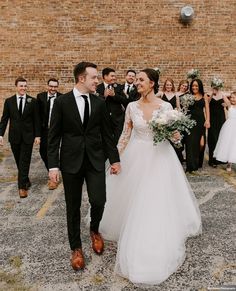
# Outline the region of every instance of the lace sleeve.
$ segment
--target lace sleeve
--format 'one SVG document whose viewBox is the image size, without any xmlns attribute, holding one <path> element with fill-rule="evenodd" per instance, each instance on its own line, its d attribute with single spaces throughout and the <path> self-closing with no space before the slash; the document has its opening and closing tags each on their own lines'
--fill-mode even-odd
<svg viewBox="0 0 236 291">
<path fill-rule="evenodd" d="M 123 152 L 127 145 L 129 141 L 131 134 L 133 126 L 133 125 L 130 114 L 130 104 L 126 107 L 125 119 L 123 130 L 121 135 L 117 146 L 120 155 Z"/>
</svg>

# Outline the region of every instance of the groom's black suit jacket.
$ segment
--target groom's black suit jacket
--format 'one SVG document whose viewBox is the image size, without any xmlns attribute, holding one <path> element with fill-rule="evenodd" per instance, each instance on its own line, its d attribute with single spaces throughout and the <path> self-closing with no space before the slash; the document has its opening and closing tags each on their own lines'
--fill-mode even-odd
<svg viewBox="0 0 236 291">
<path fill-rule="evenodd" d="M 5 100 L 3 112 L 0 124 L 0 136 L 4 135 L 8 123 L 8 119 L 10 121 L 9 130 L 9 142 L 15 144 L 19 144 L 23 141 L 26 144 L 33 144 L 35 137 L 40 137 L 40 121 L 37 103 L 36 99 L 26 94 L 26 100 L 22 116 L 20 116 L 17 104 L 17 98 L 15 94 Z"/>
<path fill-rule="evenodd" d="M 112 163 L 119 162 L 119 155 L 113 137 L 111 128 L 109 122 L 109 118 L 104 100 L 97 96 L 90 94 L 91 111 L 86 130 L 84 130 L 73 91 L 56 98 L 52 111 L 51 120 L 48 138 L 48 163 L 50 168 L 60 167 L 61 171 L 64 172 L 74 174 L 78 172 L 83 162 L 86 153 L 94 168 L 99 171 L 103 171 L 105 167 L 105 160 L 107 156 L 111 164 Z M 60 166 L 59 163 L 59 155 L 58 150 L 61 142 L 60 159 Z"/>
</svg>

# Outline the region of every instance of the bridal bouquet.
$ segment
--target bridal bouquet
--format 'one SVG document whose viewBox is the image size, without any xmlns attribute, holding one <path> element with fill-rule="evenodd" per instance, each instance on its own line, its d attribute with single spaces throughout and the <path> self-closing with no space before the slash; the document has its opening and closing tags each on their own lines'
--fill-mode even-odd
<svg viewBox="0 0 236 291">
<path fill-rule="evenodd" d="M 195 100 L 194 96 L 193 95 L 188 93 L 189 94 L 185 94 L 181 96 L 180 97 L 180 103 L 182 107 L 182 111 L 185 113 L 187 113 L 188 108 L 189 106 L 194 104 Z"/>
<path fill-rule="evenodd" d="M 177 130 L 181 133 L 185 132 L 190 135 L 190 129 L 196 125 L 196 121 L 195 120 L 191 120 L 189 116 L 184 113 L 183 112 L 171 109 L 171 110 L 162 111 L 158 111 L 156 115 L 153 116 L 153 117 L 149 123 L 149 125 L 153 133 L 153 139 L 154 145 L 165 140 L 171 140 L 174 144 L 175 147 L 180 147 L 182 146 L 181 141 L 174 141 L 173 138 L 173 132 Z"/>
<path fill-rule="evenodd" d="M 213 78 L 211 81 L 211 87 L 217 89 L 223 88 L 224 84 L 222 80 L 218 78 L 214 77 Z"/>
<path fill-rule="evenodd" d="M 187 72 L 187 78 L 189 78 L 193 79 L 198 78 L 200 74 L 198 69 L 191 69 L 191 70 Z"/>
</svg>

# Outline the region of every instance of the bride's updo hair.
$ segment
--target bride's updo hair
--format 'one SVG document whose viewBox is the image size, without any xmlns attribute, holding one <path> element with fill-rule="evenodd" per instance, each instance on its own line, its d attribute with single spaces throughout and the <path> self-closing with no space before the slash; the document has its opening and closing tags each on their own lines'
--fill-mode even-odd
<svg viewBox="0 0 236 291">
<path fill-rule="evenodd" d="M 146 69 L 140 71 L 146 73 L 147 77 L 152 81 L 154 82 L 154 87 L 153 87 L 155 95 L 158 91 L 159 85 L 158 80 L 159 82 L 159 73 L 155 70 L 150 68 L 146 68 Z"/>
</svg>

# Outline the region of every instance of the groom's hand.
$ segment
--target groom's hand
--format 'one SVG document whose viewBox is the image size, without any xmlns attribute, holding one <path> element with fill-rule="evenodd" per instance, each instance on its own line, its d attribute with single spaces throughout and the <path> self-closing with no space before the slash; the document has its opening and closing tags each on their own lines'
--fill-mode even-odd
<svg viewBox="0 0 236 291">
<path fill-rule="evenodd" d="M 112 174 L 116 174 L 116 175 L 120 173 L 121 169 L 121 166 L 119 162 L 115 163 L 114 162 L 111 166 L 110 173 Z"/>
<path fill-rule="evenodd" d="M 49 169 L 49 179 L 54 182 L 57 183 L 59 182 L 59 169 Z"/>
</svg>

